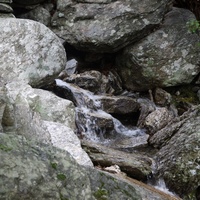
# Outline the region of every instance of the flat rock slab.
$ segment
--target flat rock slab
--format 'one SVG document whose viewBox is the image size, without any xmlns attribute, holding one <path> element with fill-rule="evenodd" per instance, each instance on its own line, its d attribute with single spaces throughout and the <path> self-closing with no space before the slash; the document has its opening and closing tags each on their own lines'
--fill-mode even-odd
<svg viewBox="0 0 200 200">
<path fill-rule="evenodd" d="M 151 159 L 146 156 L 138 154 L 132 153 L 128 153 L 116 150 L 97 144 L 93 143 L 90 141 L 82 141 L 82 145 L 84 149 L 88 154 L 91 159 L 95 165 L 99 165 L 105 167 L 113 165 L 117 165 L 120 167 L 121 171 L 126 173 L 129 176 L 134 178 L 138 180 L 146 180 L 148 175 L 152 172 L 151 166 L 152 162 Z"/>
</svg>

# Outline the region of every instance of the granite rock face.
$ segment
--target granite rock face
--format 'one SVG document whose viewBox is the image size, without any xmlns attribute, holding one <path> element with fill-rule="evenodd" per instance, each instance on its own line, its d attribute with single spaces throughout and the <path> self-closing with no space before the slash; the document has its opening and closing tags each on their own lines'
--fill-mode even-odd
<svg viewBox="0 0 200 200">
<path fill-rule="evenodd" d="M 24 81 L 35 87 L 41 86 L 45 84 L 49 83 L 49 81 L 54 79 L 55 76 L 59 74 L 61 70 L 65 67 L 66 59 L 66 53 L 61 43 L 55 34 L 49 29 L 43 25 L 39 23 L 30 20 L 5 18 L 7 19 L 0 19 L 0 32 L 1 36 L 0 41 L 0 55 L 1 53 L 0 64 L 1 76 L 6 78 L 7 83 L 14 80 L 19 81 Z"/>
<path fill-rule="evenodd" d="M 195 19 L 194 15 L 188 10 L 177 8 L 175 8 L 167 14 L 163 23 L 158 30 L 148 35 L 147 37 L 135 44 L 125 48 L 122 54 L 118 56 L 117 61 L 118 65 L 118 69 L 125 86 L 129 89 L 138 91 L 150 89 L 156 87 L 165 87 L 174 86 L 191 83 L 193 79 L 197 76 L 200 71 L 199 63 L 200 61 L 199 56 L 200 48 L 198 47 L 199 37 L 197 34 L 192 34 L 188 29 L 186 23 Z"/>
<path fill-rule="evenodd" d="M 87 154 L 82 149 L 78 138 L 75 134 L 75 110 L 74 106 L 72 102 L 58 97 L 51 92 L 39 89 L 34 89 L 30 86 L 19 82 L 13 82 L 6 85 L 4 91 L 6 91 L 4 97 L 4 102 L 2 97 L 2 102 L 0 107 L 2 111 L 0 113 L 0 117 L 2 113 L 2 124 L 3 130 L 7 133 L 14 132 L 17 134 L 23 134 L 24 137 L 58 147 L 67 151 L 75 158 L 78 163 L 82 165 L 93 166 L 93 165 Z"/>
<path fill-rule="evenodd" d="M 57 148 L 40 143 L 35 144 L 20 136 L 4 134 L 0 132 L 0 183 L 1 187 L 0 194 L 0 199 L 5 199 L 9 200 L 13 199 L 18 200 L 25 200 L 42 199 L 55 200 L 66 199 L 75 200 L 79 199 L 90 200 L 102 199 L 119 200 L 140 200 L 144 199 L 165 200 L 170 199 L 165 196 L 158 193 L 154 190 L 151 190 L 143 185 L 116 178 L 108 174 L 93 168 L 88 168 L 82 167 L 75 162 L 67 152 L 57 149 Z"/>
<path fill-rule="evenodd" d="M 172 1 L 170 0 L 163 0 L 159 1 L 155 0 L 149 1 L 142 1 L 136 0 L 132 1 L 128 0 L 101 1 L 67 1 L 57 0 L 57 9 L 52 19 L 52 29 L 57 35 L 76 48 L 80 50 L 92 52 L 97 52 L 101 53 L 106 52 L 114 52 L 135 41 L 144 37 L 147 33 L 160 24 L 166 12 L 168 11 Z"/>
<path fill-rule="evenodd" d="M 150 138 L 149 143 L 157 148 L 161 148 L 156 155 L 156 159 L 158 164 L 157 172 L 160 176 L 164 177 L 165 181 L 170 189 L 174 191 L 178 194 L 185 199 L 196 199 L 195 194 L 196 192 L 199 196 L 200 176 L 200 127 L 199 123 L 200 119 L 200 106 L 196 106 L 180 117 L 176 118 L 164 128 L 156 133 L 155 135 Z"/>
</svg>

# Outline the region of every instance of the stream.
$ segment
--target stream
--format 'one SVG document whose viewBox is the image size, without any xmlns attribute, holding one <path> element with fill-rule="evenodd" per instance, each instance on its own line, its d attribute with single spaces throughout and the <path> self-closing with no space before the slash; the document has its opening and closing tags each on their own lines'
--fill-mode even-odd
<svg viewBox="0 0 200 200">
<path fill-rule="evenodd" d="M 147 136 L 144 129 L 141 129 L 134 126 L 128 127 L 124 126 L 119 120 L 115 118 L 110 114 L 104 111 L 101 102 L 101 95 L 95 95 L 91 92 L 80 88 L 72 84 L 63 81 L 56 78 L 56 86 L 65 89 L 71 98 L 68 98 L 73 101 L 76 106 L 76 119 L 77 131 L 80 135 L 86 139 L 97 143 L 104 144 L 110 146 L 116 145 L 119 147 L 124 145 L 119 141 L 125 141 L 129 140 L 129 145 L 132 147 L 147 143 L 148 134 Z"/>
<path fill-rule="evenodd" d="M 65 82 L 65 81 L 56 78 L 56 91 L 57 95 L 72 101 L 76 107 L 76 118 L 77 134 L 79 138 L 84 139 L 99 144 L 116 149 L 116 148 L 125 151 L 129 151 L 141 146 L 143 147 L 147 146 L 147 140 L 149 136 L 146 133 L 145 129 L 141 129 L 136 126 L 130 124 L 125 126 L 121 121 L 105 111 L 103 106 L 102 101 L 105 97 L 104 95 L 97 95 L 90 91 L 81 88 L 74 84 Z M 173 195 L 167 188 L 163 179 L 159 178 L 158 180 L 154 180 L 154 182 L 150 179 L 146 183 L 168 194 Z M 152 167 L 152 175 L 154 172 L 154 167 Z"/>
</svg>

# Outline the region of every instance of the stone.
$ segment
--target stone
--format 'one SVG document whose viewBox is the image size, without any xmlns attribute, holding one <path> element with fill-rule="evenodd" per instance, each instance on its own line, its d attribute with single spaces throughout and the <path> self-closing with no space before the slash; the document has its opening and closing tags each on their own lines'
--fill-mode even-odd
<svg viewBox="0 0 200 200">
<path fill-rule="evenodd" d="M 185 113 L 181 116 L 176 118 L 170 123 L 165 127 L 159 131 L 149 140 L 149 144 L 160 149 L 155 156 L 157 163 L 157 167 L 156 171 L 157 175 L 164 178 L 166 184 L 170 190 L 175 192 L 180 195 L 184 199 L 195 199 L 195 191 L 196 193 L 200 184 L 200 146 L 200 127 L 199 123 L 200 119 L 200 105 L 194 107 Z"/>
<path fill-rule="evenodd" d="M 138 100 L 130 97 L 122 96 L 105 96 L 101 95 L 98 99 L 99 99 L 102 105 L 102 110 L 103 110 L 108 113 L 113 114 L 130 114 L 135 112 L 136 113 L 139 109 L 140 104 L 136 101 Z"/>
<path fill-rule="evenodd" d="M 5 88 L 5 84 L 1 79 L 0 82 L 0 131 L 3 131 L 2 122 L 2 120 L 4 113 L 6 105 L 6 97 Z"/>
<path fill-rule="evenodd" d="M 113 120 L 113 117 L 105 112 L 101 111 L 102 110 L 97 111 L 93 111 L 89 109 L 83 108 L 77 108 L 76 111 L 76 123 L 78 130 L 78 132 L 81 136 L 90 140 L 103 141 L 107 138 L 115 133 L 115 128 Z"/>
<path fill-rule="evenodd" d="M 52 19 L 51 29 L 60 37 L 77 49 L 90 52 L 101 53 L 109 53 L 118 51 L 127 45 L 140 39 L 146 35 L 162 22 L 164 15 L 171 7 L 172 0 L 164 0 L 158 1 L 154 0 L 150 1 L 146 0 L 141 2 L 137 0 L 133 1 L 128 0 L 120 1 L 118 0 L 110 1 L 70 1 L 57 0 L 57 9 Z"/>
<path fill-rule="evenodd" d="M 118 76 L 113 72 L 109 72 L 107 76 L 100 72 L 95 70 L 89 70 L 91 71 L 86 71 L 82 73 L 76 74 L 72 74 L 63 79 L 64 81 L 75 84 L 81 88 L 88 90 L 96 94 L 116 94 L 122 91 L 121 83 Z"/>
<path fill-rule="evenodd" d="M 46 26 L 48 26 L 49 25 L 51 20 L 51 16 L 49 12 L 50 11 L 48 11 L 44 8 L 41 6 L 37 6 L 37 7 L 31 10 L 30 11 L 23 14 L 18 15 L 17 18 L 28 19 L 30 19 L 41 23 L 45 25 Z"/>
<path fill-rule="evenodd" d="M 21 200 L 42 199 L 54 200 L 67 199 L 76 199 L 93 200 L 100 199 L 121 200 L 125 200 L 129 199 L 134 200 L 140 200 L 145 198 L 159 200 L 168 200 L 169 196 L 151 187 L 136 181 L 127 179 L 123 179 L 95 169 L 78 165 L 70 155 L 66 152 L 57 148 L 40 143 L 34 143 L 25 139 L 25 138 L 15 135 L 11 135 L 0 133 L 0 184 L 1 188 L 0 193 L 0 199 L 10 199 Z"/>
<path fill-rule="evenodd" d="M 11 13 L 0 13 L 0 18 L 15 18 L 15 16 Z"/>
<path fill-rule="evenodd" d="M 15 132 L 15 134 L 19 134 L 23 133 L 23 136 L 26 138 L 49 144 L 65 150 L 70 153 L 80 165 L 93 166 L 93 165 L 87 154 L 82 149 L 78 138 L 75 134 L 75 109 L 73 103 L 65 99 L 60 98 L 48 91 L 43 90 L 39 89 L 34 89 L 29 85 L 23 84 L 20 82 L 13 82 L 5 85 L 5 89 L 6 93 L 5 98 L 6 105 L 0 105 L 0 118 L 1 116 L 1 108 L 3 109 L 2 124 L 3 129 L 5 133 Z"/>
<path fill-rule="evenodd" d="M 200 70 L 199 64 L 199 56 L 200 48 L 198 47 L 199 37 L 197 34 L 192 34 L 188 29 L 185 23 L 191 20 L 195 20 L 194 14 L 188 10 L 177 8 L 173 8 L 173 10 L 167 13 L 164 21 L 160 28 L 141 40 L 137 43 L 125 48 L 123 52 L 117 58 L 117 68 L 125 87 L 134 91 L 143 91 L 158 87 L 167 87 L 181 85 L 191 83 L 195 77 L 199 74 Z"/>
<path fill-rule="evenodd" d="M 0 3 L 0 12 L 3 13 L 12 13 L 13 11 L 12 7 L 6 4 L 2 3 Z"/>
<path fill-rule="evenodd" d="M 144 122 L 144 126 L 147 130 L 147 133 L 151 135 L 152 135 L 158 131 L 159 130 L 163 128 L 174 118 L 173 113 L 168 110 L 168 109 L 164 107 L 162 108 L 156 108 L 156 110 L 150 113 L 146 118 Z"/>
<path fill-rule="evenodd" d="M 138 153 L 128 153 L 112 149 L 99 144 L 96 144 L 90 141 L 82 141 L 82 145 L 84 149 L 89 155 L 91 159 L 95 165 L 99 165 L 102 167 L 108 167 L 112 165 L 117 165 L 120 167 L 121 171 L 125 173 L 130 177 L 134 178 L 141 181 L 146 181 L 147 177 L 151 172 L 151 166 L 152 162 L 151 159 L 145 156 Z"/>
<path fill-rule="evenodd" d="M 1 53 L 0 64 L 1 76 L 5 78 L 7 82 L 14 81 L 24 81 L 34 87 L 39 87 L 44 85 L 55 79 L 54 78 L 60 73 L 65 66 L 66 60 L 66 53 L 60 41 L 54 33 L 49 29 L 43 25 L 37 22 L 31 20 L 17 19 L 8 18 L 4 19 L 0 19 L 0 55 Z"/>
<path fill-rule="evenodd" d="M 172 98 L 171 94 L 165 91 L 164 89 L 160 88 L 156 88 L 154 94 L 155 92 L 154 96 L 154 100 L 157 105 L 162 106 L 170 106 L 168 105 L 172 104 Z"/>
<path fill-rule="evenodd" d="M 139 118 L 137 124 L 137 126 L 141 128 L 144 127 L 144 122 L 147 116 L 151 113 L 156 110 L 156 106 L 154 102 L 153 102 L 147 98 L 138 98 L 138 100 L 137 100 L 140 105 L 140 113 Z"/>
<path fill-rule="evenodd" d="M 72 129 L 67 126 L 62 124 L 62 123 L 47 121 L 43 121 L 44 126 L 45 125 L 47 133 L 48 131 L 51 137 L 51 141 L 52 145 L 60 149 L 66 150 L 76 161 L 79 164 L 83 166 L 88 166 L 92 167 L 94 165 L 93 164 L 86 152 L 82 149 L 81 144 L 79 139 L 74 132 L 73 129 Z"/>
<path fill-rule="evenodd" d="M 75 73 L 77 69 L 78 63 L 79 62 L 75 59 L 73 59 L 69 60 L 66 64 L 65 70 L 66 70 L 68 76 L 69 74 L 69 76 Z"/>
</svg>

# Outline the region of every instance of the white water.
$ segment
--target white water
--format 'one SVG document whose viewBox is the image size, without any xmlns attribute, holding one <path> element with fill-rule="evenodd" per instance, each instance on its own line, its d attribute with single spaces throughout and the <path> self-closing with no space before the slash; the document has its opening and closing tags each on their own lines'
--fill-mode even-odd
<svg viewBox="0 0 200 200">
<path fill-rule="evenodd" d="M 163 192 L 172 196 L 177 196 L 177 195 L 173 193 L 168 189 L 164 180 L 161 176 L 160 178 L 156 179 L 156 180 L 152 185 L 151 180 L 151 178 L 148 183 L 150 185 L 151 185 L 155 188 Z M 153 159 L 152 161 L 152 171 L 153 177 L 156 173 L 157 166 L 155 161 Z"/>
<path fill-rule="evenodd" d="M 79 123 L 82 121 L 79 117 L 80 116 L 76 115 L 76 122 L 78 126 L 81 131 L 81 134 L 87 139 L 95 142 L 102 143 L 109 143 L 111 140 L 116 139 L 116 134 L 123 136 L 129 137 L 133 140 L 137 140 L 136 141 L 132 143 L 137 143 L 139 137 L 142 136 L 144 139 L 144 134 L 145 134 L 144 130 L 135 127 L 130 129 L 130 128 L 125 127 L 121 122 L 113 117 L 112 116 L 101 109 L 101 99 L 99 95 L 95 95 L 91 92 L 78 87 L 77 86 L 63 81 L 58 79 L 56 79 L 56 85 L 60 87 L 65 88 L 71 91 L 74 95 L 77 105 L 76 111 L 77 113 L 81 113 L 84 118 L 84 124 Z M 99 128 L 97 124 L 97 118 L 95 121 L 95 116 L 98 118 L 104 118 L 108 120 L 112 121 L 114 130 L 113 129 L 115 136 L 112 138 L 107 139 L 106 140 L 105 135 L 110 133 L 106 133 L 106 128 Z M 140 138 L 139 141 L 143 141 Z"/>
<path fill-rule="evenodd" d="M 165 182 L 163 178 L 159 178 L 157 181 L 155 186 L 154 187 L 159 190 L 164 192 L 173 196 L 176 196 L 174 193 L 170 192 L 168 188 L 166 186 Z"/>
</svg>

